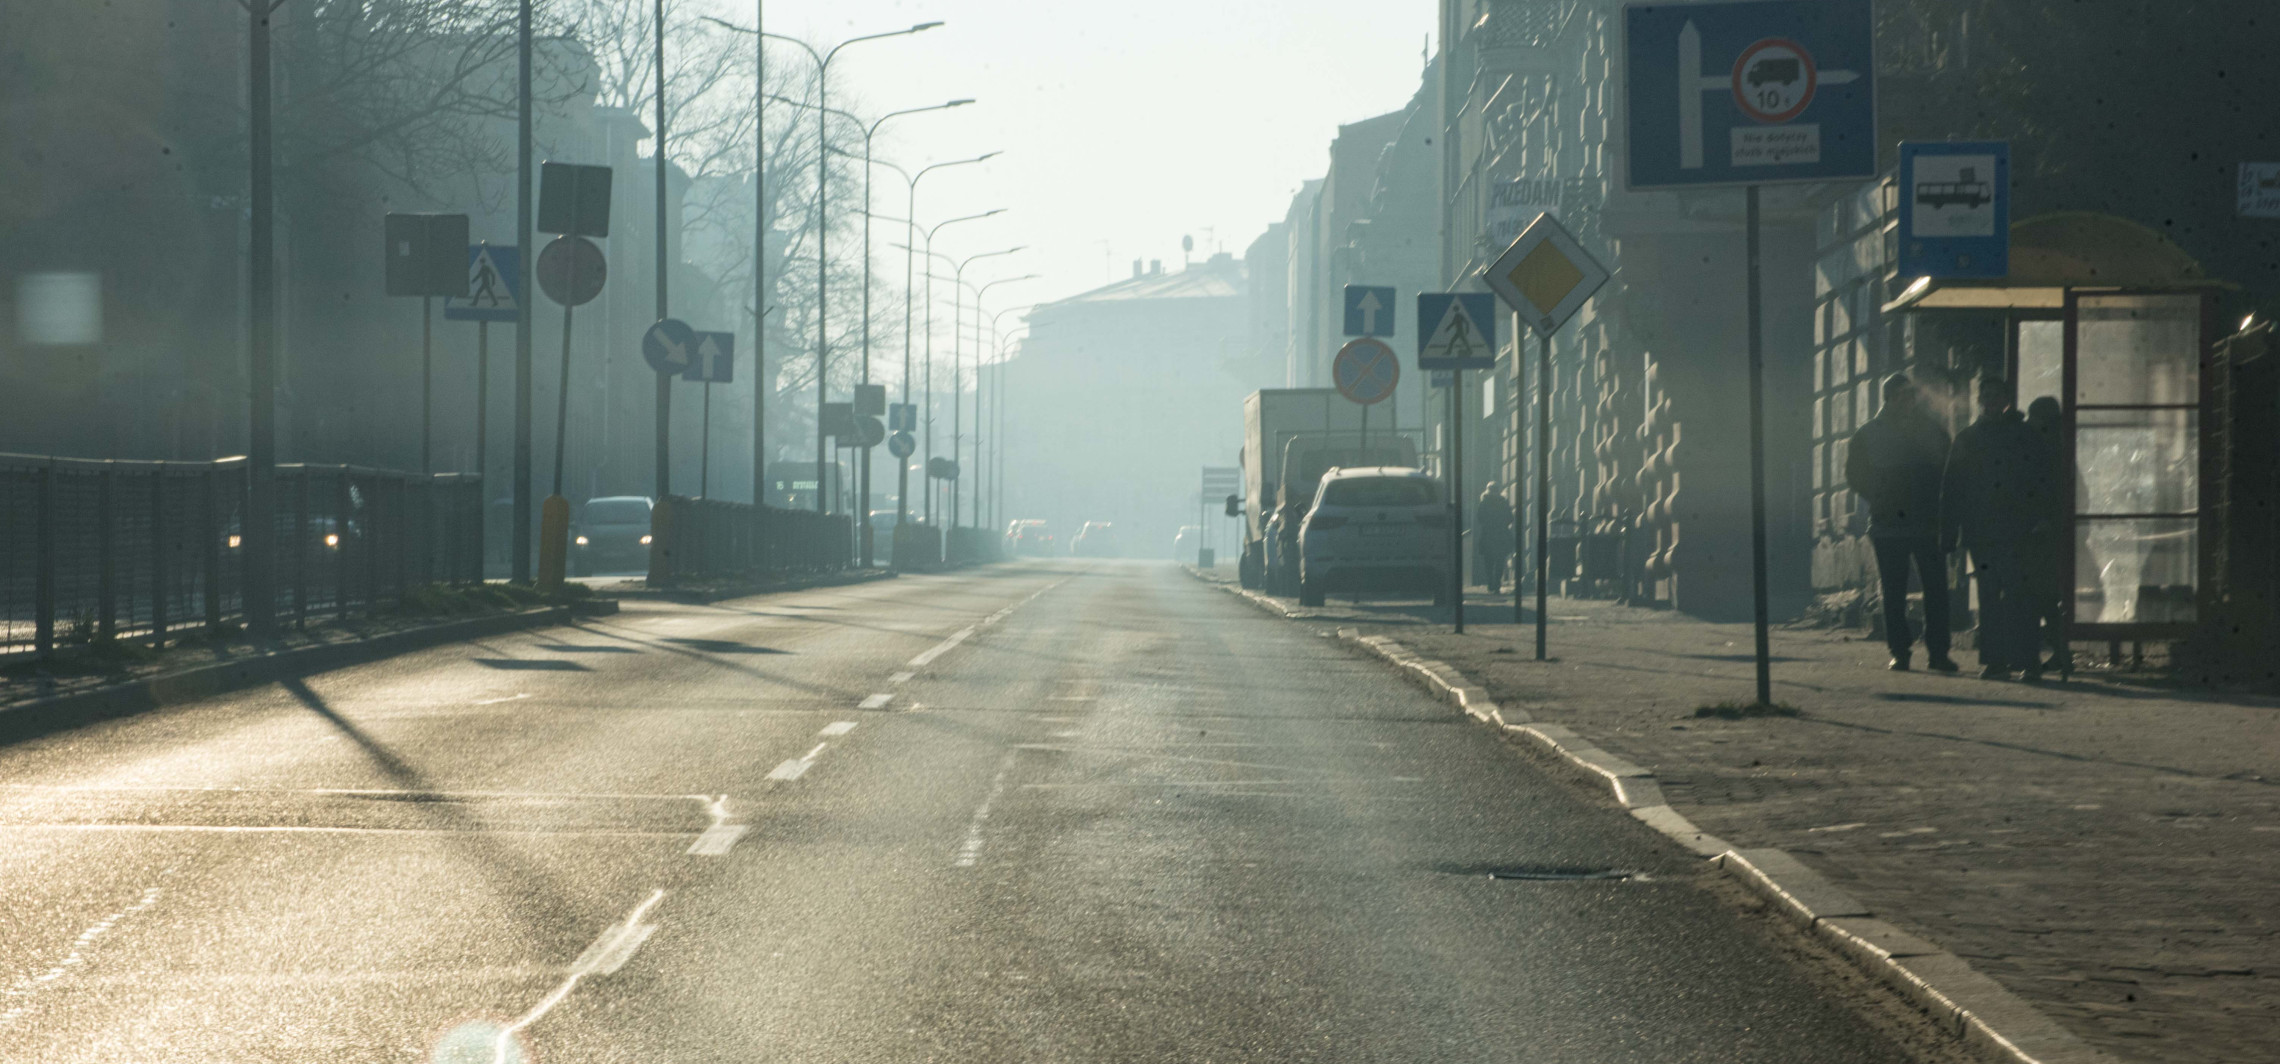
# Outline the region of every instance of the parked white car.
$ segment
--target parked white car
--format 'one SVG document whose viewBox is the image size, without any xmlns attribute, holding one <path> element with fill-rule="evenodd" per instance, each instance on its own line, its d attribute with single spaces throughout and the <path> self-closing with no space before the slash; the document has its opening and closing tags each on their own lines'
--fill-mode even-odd
<svg viewBox="0 0 2280 1064">
<path fill-rule="evenodd" d="M 1431 596 L 1436 604 L 1445 603 L 1450 577 L 1449 508 L 1440 482 L 1412 467 L 1379 467 L 1335 468 L 1326 473 L 1300 531 L 1300 604 L 1318 607 L 1331 592 L 1387 591 Z"/>
</svg>

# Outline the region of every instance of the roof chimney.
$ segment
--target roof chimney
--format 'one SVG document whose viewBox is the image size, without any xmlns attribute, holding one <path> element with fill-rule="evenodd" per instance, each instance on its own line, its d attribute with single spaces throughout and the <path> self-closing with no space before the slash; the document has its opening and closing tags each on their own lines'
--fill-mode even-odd
<svg viewBox="0 0 2280 1064">
<path fill-rule="evenodd" d="M 1151 260 L 1149 273 L 1152 275 L 1160 275 L 1163 271 L 1161 259 Z"/>
<path fill-rule="evenodd" d="M 1137 279 L 1143 276 L 1143 260 L 1139 258 L 1134 258 L 1132 265 L 1132 274 L 1133 278 Z"/>
</svg>

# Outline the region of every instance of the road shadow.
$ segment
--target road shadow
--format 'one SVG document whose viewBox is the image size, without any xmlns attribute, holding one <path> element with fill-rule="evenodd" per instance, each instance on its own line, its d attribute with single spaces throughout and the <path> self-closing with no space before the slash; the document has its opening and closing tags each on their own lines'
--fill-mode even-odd
<svg viewBox="0 0 2280 1064">
<path fill-rule="evenodd" d="M 667 637 L 663 641 L 708 653 L 723 654 L 783 655 L 793 653 L 785 650 L 724 640 L 695 638 Z"/>
<path fill-rule="evenodd" d="M 602 653 L 633 654 L 640 653 L 636 649 L 622 646 L 604 645 L 542 644 L 534 644 L 539 649 L 557 653 Z"/>
<path fill-rule="evenodd" d="M 514 659 L 478 658 L 473 660 L 478 664 L 494 669 L 509 671 L 591 671 L 587 666 L 573 661 L 546 659 Z"/>
</svg>

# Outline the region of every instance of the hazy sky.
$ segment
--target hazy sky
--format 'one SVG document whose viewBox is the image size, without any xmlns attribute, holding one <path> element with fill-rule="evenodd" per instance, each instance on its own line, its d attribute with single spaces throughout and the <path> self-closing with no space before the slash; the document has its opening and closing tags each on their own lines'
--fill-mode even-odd
<svg viewBox="0 0 2280 1064">
<path fill-rule="evenodd" d="M 972 96 L 977 106 L 895 119 L 881 129 L 878 154 L 908 168 L 1000 149 L 1006 154 L 984 165 L 947 169 L 924 179 L 917 210 L 921 223 L 1007 206 L 1007 215 L 943 229 L 936 247 L 956 256 L 1026 244 L 1022 255 L 975 264 L 968 278 L 1041 274 L 1040 280 L 1001 286 L 987 296 L 993 311 L 1070 295 L 1128 275 L 1133 258 L 1160 258 L 1176 270 L 1182 235 L 1194 235 L 1198 260 L 1217 248 L 1239 255 L 1268 223 L 1280 220 L 1301 181 L 1322 176 L 1336 126 L 1401 108 L 1417 89 L 1436 0 L 1151 0 L 1147 3 L 1023 0 L 767 0 L 767 29 L 822 45 L 931 20 L 947 25 L 918 35 L 855 45 L 834 62 L 834 83 L 859 94 L 853 109 L 867 115 Z M 877 176 L 881 213 L 901 215 L 902 182 L 882 167 Z M 752 0 L 697 0 L 724 18 L 750 25 Z M 794 48 L 779 46 L 786 61 L 808 62 Z"/>
</svg>

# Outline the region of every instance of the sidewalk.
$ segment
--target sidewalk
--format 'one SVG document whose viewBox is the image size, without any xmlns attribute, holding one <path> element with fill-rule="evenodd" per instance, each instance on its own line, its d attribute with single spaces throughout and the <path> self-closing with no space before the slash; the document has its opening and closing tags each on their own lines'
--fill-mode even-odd
<svg viewBox="0 0 2280 1064">
<path fill-rule="evenodd" d="M 1984 681 L 1966 676 L 1886 672 L 1886 649 L 1855 631 L 1777 629 L 1773 635 L 1775 699 L 1801 709 L 1799 718 L 1696 719 L 1697 707 L 1754 694 L 1751 626 L 1703 623 L 1674 613 L 1552 599 L 1548 663 L 1534 661 L 1533 615 L 1516 628 L 1510 599 L 1469 598 L 1467 635 L 1451 635 L 1446 613 L 1410 603 L 1294 610 L 1303 622 L 1386 635 L 1462 671 L 1495 697 L 1655 771 L 1673 808 L 1738 847 L 1782 847 L 1901 926 L 1949 949 L 2092 1044 L 2124 1060 L 2154 1063 L 2280 1060 L 2280 700 L 2167 689 L 2099 676 L 2037 686 Z"/>
</svg>

